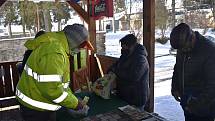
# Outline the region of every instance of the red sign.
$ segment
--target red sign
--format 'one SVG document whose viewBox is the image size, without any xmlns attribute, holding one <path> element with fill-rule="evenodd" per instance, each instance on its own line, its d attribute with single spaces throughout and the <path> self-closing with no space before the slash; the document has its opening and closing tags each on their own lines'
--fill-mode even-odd
<svg viewBox="0 0 215 121">
<path fill-rule="evenodd" d="M 108 17 L 113 17 L 113 0 L 88 0 L 89 6 L 88 5 L 89 11 L 89 13 L 91 17 L 92 17 L 96 20 L 97 20 L 105 16 Z"/>
</svg>

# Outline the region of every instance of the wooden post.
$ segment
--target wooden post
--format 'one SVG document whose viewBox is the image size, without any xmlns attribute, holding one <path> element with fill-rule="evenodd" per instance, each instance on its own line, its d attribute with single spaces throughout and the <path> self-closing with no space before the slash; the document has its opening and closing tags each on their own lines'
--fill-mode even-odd
<svg viewBox="0 0 215 121">
<path fill-rule="evenodd" d="M 147 110 L 150 112 L 153 112 L 154 110 L 154 58 L 155 40 L 155 35 L 154 37 L 155 29 L 155 0 L 144 0 L 144 15 L 143 24 L 144 22 L 143 28 L 144 26 L 143 39 L 144 37 L 143 43 L 145 46 L 147 50 L 148 54 L 148 58 L 150 69 L 150 75 L 149 79 L 150 83 L 150 101 L 148 106 L 149 106 Z"/>
<path fill-rule="evenodd" d="M 90 17 L 90 23 L 88 24 L 88 28 L 89 34 L 89 36 L 90 34 L 89 39 L 95 50 L 94 49 L 95 53 L 97 51 L 96 46 L 96 23 L 94 19 Z"/>
</svg>

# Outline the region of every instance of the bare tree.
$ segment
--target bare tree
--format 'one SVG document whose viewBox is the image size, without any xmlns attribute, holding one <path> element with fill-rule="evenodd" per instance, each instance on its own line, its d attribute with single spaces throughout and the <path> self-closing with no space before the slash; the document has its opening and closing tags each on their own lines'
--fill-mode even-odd
<svg viewBox="0 0 215 121">
<path fill-rule="evenodd" d="M 215 1 L 214 0 L 210 0 L 211 4 L 210 3 L 213 16 L 213 23 L 215 23 Z M 215 25 L 213 25 L 213 26 L 215 30 Z"/>
<path fill-rule="evenodd" d="M 199 28 L 204 29 L 203 35 L 206 31 L 207 31 L 209 23 L 210 23 L 210 20 L 208 19 L 211 19 L 206 17 L 206 13 L 203 12 L 199 10 L 195 10 L 197 11 L 190 11 L 188 15 L 187 16 L 188 20 L 187 18 L 187 22 L 191 27 L 195 28 Z"/>
<path fill-rule="evenodd" d="M 176 27 L 175 26 L 176 21 L 175 16 L 175 0 L 172 0 L 172 28 Z"/>
<path fill-rule="evenodd" d="M 165 5 L 165 0 L 156 0 L 155 8 L 156 6 L 155 13 L 155 23 L 156 27 L 160 29 L 161 31 L 161 39 L 163 39 L 165 35 L 165 32 L 168 26 L 167 24 L 168 20 L 168 13 L 167 9 Z"/>
</svg>

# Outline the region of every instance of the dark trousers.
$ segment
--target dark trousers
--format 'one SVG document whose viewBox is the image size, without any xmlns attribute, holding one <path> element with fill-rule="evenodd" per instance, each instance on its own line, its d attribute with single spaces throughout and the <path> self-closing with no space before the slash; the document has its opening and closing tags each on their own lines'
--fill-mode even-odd
<svg viewBox="0 0 215 121">
<path fill-rule="evenodd" d="M 50 111 L 41 111 L 33 110 L 22 105 L 20 105 L 21 114 L 24 121 L 56 121 L 56 112 Z"/>
<path fill-rule="evenodd" d="M 203 117 L 197 116 L 193 114 L 188 113 L 185 111 L 184 110 L 185 121 L 214 121 L 214 118 L 210 116 L 211 117 Z"/>
<path fill-rule="evenodd" d="M 204 116 L 204 117 L 196 115 L 187 111 L 185 108 L 187 106 L 187 102 L 190 97 L 192 96 L 196 96 L 196 93 L 194 91 L 190 90 L 185 90 L 185 94 L 182 96 L 181 103 L 180 103 L 184 112 L 185 121 L 214 121 L 214 118 L 211 116 Z"/>
</svg>

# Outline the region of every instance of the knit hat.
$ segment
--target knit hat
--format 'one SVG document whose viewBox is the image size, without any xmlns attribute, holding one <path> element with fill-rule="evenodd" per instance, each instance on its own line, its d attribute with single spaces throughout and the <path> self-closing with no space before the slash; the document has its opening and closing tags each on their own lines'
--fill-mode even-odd
<svg viewBox="0 0 215 121">
<path fill-rule="evenodd" d="M 72 25 L 68 25 L 62 30 L 64 31 L 66 36 L 68 40 L 69 47 L 70 49 L 74 49 L 78 47 L 84 42 L 87 41 L 88 36 L 88 32 L 86 28 L 85 29 L 84 25 L 78 24 L 74 24 Z"/>
<path fill-rule="evenodd" d="M 190 27 L 186 23 L 182 23 L 180 24 L 173 28 L 173 29 L 170 35 L 170 42 L 171 46 L 175 49 L 180 49 L 186 47 L 184 46 L 189 46 L 186 44 L 191 42 L 192 35 L 192 31 Z"/>
</svg>

